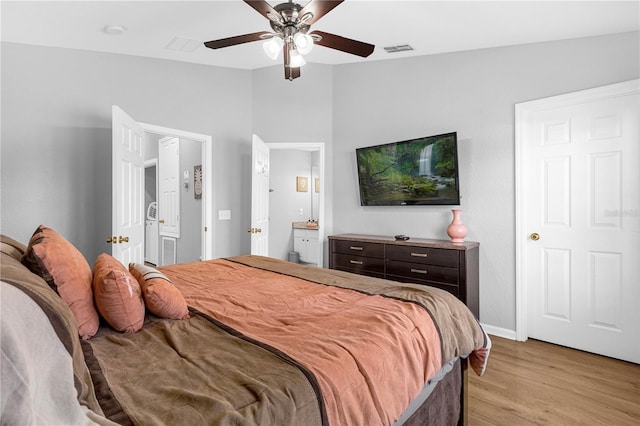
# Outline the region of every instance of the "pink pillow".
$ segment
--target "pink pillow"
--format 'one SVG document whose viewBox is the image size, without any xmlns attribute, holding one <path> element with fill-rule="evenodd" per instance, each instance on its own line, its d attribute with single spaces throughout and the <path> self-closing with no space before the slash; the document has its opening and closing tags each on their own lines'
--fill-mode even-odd
<svg viewBox="0 0 640 426">
<path fill-rule="evenodd" d="M 133 333 L 142 328 L 145 314 L 145 307 L 139 283 L 119 261 L 104 252 L 97 257 L 93 270 L 93 287 L 96 305 L 100 313 L 110 326 L 116 330 L 127 333 Z"/>
<path fill-rule="evenodd" d="M 55 290 L 71 309 L 77 323 L 79 335 L 84 339 L 89 339 L 97 332 L 99 325 L 99 317 L 94 305 L 92 289 L 92 274 L 91 269 L 85 258 L 74 246 L 55 231 L 41 224 L 31 237 L 27 250 L 21 262 L 33 272 L 41 277 Z"/>
<path fill-rule="evenodd" d="M 129 270 L 138 281 L 142 289 L 143 296 L 148 310 L 158 317 L 172 319 L 185 319 L 189 317 L 188 308 L 185 300 L 181 292 L 171 282 L 166 276 L 154 268 L 140 264 L 130 263 Z"/>
</svg>

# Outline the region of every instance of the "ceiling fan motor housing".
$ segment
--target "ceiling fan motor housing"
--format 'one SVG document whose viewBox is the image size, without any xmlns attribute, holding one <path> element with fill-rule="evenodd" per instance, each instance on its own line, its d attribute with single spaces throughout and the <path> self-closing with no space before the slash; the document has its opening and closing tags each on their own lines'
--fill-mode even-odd
<svg viewBox="0 0 640 426">
<path fill-rule="evenodd" d="M 313 18 L 313 14 L 310 12 L 305 13 L 302 17 L 299 17 L 299 12 L 303 9 L 301 5 L 294 3 L 283 3 L 274 7 L 274 10 L 279 14 L 268 13 L 271 28 L 278 34 L 284 37 L 292 37 L 298 32 L 307 33 L 310 28 L 310 26 L 305 23 Z"/>
</svg>

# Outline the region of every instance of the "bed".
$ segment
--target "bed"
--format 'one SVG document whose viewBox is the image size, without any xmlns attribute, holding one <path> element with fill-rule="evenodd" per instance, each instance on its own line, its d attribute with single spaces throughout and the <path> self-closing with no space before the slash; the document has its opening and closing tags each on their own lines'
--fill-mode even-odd
<svg viewBox="0 0 640 426">
<path fill-rule="evenodd" d="M 477 375 L 485 371 L 491 341 L 466 306 L 446 292 L 421 285 L 405 284 L 256 256 L 242 256 L 152 268 L 142 265 L 121 265 L 105 253 L 96 260 L 90 275 L 72 245 L 52 229 L 40 226 L 27 246 L 2 236 L 2 321 L 3 332 L 2 418 L 24 421 L 38 413 L 47 413 L 53 421 L 70 414 L 69 424 L 174 425 L 425 425 L 464 424 L 464 380 L 467 363 Z M 79 292 L 64 285 L 62 269 L 56 266 L 75 258 L 71 276 L 91 280 L 88 288 L 99 319 L 94 333 L 86 333 L 88 321 L 79 314 Z M 131 295 L 130 306 L 125 306 L 126 322 L 117 323 L 103 307 L 101 280 L 108 283 L 106 289 L 117 287 L 117 277 L 126 285 L 116 292 L 118 297 Z M 162 284 L 176 297 L 160 300 L 165 308 L 177 300 L 171 315 L 163 315 L 150 294 Z M 56 356 L 29 348 L 27 334 L 34 334 L 35 344 L 42 345 L 44 334 L 56 342 Z M 55 373 L 25 381 L 30 362 Z M 33 382 L 46 397 L 31 398 Z M 12 400 L 7 400 L 6 389 L 11 389 Z M 13 315 L 3 313 L 20 306 Z"/>
</svg>

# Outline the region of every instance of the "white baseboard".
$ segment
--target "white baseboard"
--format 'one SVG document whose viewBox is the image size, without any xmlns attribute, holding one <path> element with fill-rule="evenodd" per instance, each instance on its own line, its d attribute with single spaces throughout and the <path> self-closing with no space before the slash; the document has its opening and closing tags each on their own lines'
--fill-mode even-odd
<svg viewBox="0 0 640 426">
<path fill-rule="evenodd" d="M 515 330 L 512 330 L 481 323 L 481 325 L 487 334 L 512 340 L 516 340 L 516 334 Z"/>
</svg>

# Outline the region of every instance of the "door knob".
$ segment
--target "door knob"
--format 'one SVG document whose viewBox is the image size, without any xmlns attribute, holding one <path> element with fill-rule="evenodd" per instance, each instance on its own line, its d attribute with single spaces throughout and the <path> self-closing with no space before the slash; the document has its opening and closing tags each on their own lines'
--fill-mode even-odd
<svg viewBox="0 0 640 426">
<path fill-rule="evenodd" d="M 538 241 L 540 239 L 540 235 L 539 234 L 534 232 L 535 233 L 530 234 L 530 239 L 534 241 Z"/>
<path fill-rule="evenodd" d="M 106 240 L 107 243 L 111 243 L 115 244 L 119 241 L 117 241 L 117 237 L 115 236 L 111 237 L 110 235 Z"/>
<path fill-rule="evenodd" d="M 118 242 L 121 243 L 125 242 L 129 242 L 129 237 L 125 237 L 119 236 Z"/>
<path fill-rule="evenodd" d="M 165 220 L 161 219 L 158 221 L 160 224 L 164 224 L 165 222 Z"/>
</svg>

